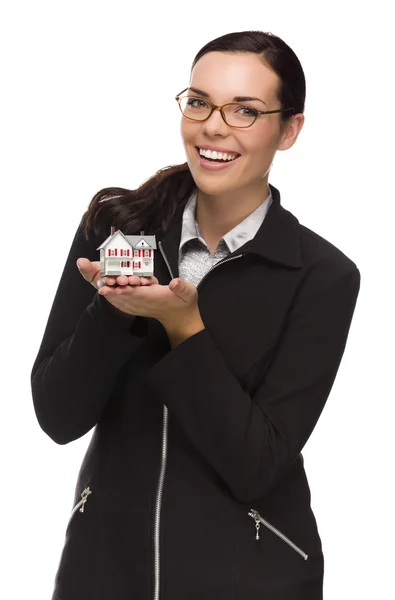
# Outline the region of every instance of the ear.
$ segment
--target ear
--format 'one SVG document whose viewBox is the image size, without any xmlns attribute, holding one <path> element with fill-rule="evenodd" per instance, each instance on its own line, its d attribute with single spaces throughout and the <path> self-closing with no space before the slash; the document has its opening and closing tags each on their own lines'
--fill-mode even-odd
<svg viewBox="0 0 395 600">
<path fill-rule="evenodd" d="M 286 150 L 293 146 L 297 139 L 301 130 L 302 130 L 304 124 L 305 118 L 303 113 L 298 113 L 292 117 L 285 127 L 284 131 L 280 134 L 280 141 L 277 147 L 277 150 Z"/>
</svg>

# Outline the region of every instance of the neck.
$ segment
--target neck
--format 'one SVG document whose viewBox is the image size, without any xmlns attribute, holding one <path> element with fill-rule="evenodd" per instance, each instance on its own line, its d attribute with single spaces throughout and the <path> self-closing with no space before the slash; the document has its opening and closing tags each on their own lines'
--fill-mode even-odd
<svg viewBox="0 0 395 600">
<path fill-rule="evenodd" d="M 204 239 L 219 239 L 241 222 L 257 208 L 268 196 L 270 192 L 266 178 L 259 186 L 254 189 L 247 192 L 241 189 L 216 195 L 206 194 L 199 189 L 198 192 L 196 206 L 196 219 L 200 230 Z"/>
</svg>

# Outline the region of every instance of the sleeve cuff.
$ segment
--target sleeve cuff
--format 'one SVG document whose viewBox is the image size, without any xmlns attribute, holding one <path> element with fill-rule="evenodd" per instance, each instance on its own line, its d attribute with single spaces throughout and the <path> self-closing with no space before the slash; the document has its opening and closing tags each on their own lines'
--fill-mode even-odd
<svg viewBox="0 0 395 600">
<path fill-rule="evenodd" d="M 218 360 L 222 362 L 224 367 L 226 368 L 225 362 L 207 328 L 206 328 L 189 337 L 179 344 L 158 361 L 153 367 L 146 372 L 146 376 L 148 384 L 159 393 L 164 391 L 168 397 L 168 391 L 176 386 L 184 385 L 184 377 L 187 376 L 189 384 L 193 383 L 188 377 L 198 375 L 198 364 L 202 369 L 202 357 L 204 357 L 204 365 L 211 364 L 218 365 Z"/>
<path fill-rule="evenodd" d="M 147 320 L 143 317 L 132 315 L 128 315 L 120 311 L 111 305 L 105 297 L 97 292 L 93 298 L 92 305 L 98 309 L 102 318 L 106 326 L 114 327 L 139 337 L 144 337 L 147 333 Z"/>
</svg>

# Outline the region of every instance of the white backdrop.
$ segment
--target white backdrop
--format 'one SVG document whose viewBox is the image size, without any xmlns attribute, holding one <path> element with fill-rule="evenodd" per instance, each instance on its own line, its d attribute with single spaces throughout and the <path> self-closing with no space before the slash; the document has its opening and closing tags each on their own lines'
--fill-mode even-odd
<svg viewBox="0 0 395 600">
<path fill-rule="evenodd" d="M 393 317 L 393 220 L 393 102 L 394 47 L 390 40 L 389 1 L 375 2 L 374 7 L 357 1 L 321 3 L 298 2 L 170 2 L 159 4 L 114 1 L 12 1 L 0 9 L 1 89 L 1 226 L 3 284 L 1 298 L 1 512 L 1 564 L 0 597 L 5 600 L 50 599 L 71 508 L 77 474 L 92 432 L 67 446 L 56 445 L 40 428 L 34 414 L 30 384 L 30 373 L 69 248 L 80 219 L 95 191 L 108 186 L 136 187 L 160 167 L 185 161 L 179 130 L 181 114 L 173 96 L 188 85 L 190 65 L 197 51 L 210 39 L 232 31 L 259 29 L 281 36 L 298 55 L 307 77 L 306 121 L 297 143 L 288 151 L 276 154 L 269 181 L 280 189 L 283 206 L 295 214 L 299 221 L 336 245 L 356 263 L 362 273 L 361 289 L 344 357 L 324 412 L 303 453 L 325 557 L 324 600 L 394 599 L 393 444 Z"/>
</svg>

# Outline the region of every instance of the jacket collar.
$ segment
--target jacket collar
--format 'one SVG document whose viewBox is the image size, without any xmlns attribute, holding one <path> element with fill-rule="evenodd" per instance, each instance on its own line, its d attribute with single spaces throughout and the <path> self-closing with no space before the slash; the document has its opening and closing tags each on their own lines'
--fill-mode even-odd
<svg viewBox="0 0 395 600">
<path fill-rule="evenodd" d="M 278 189 L 269 184 L 271 190 L 273 201 L 260 227 L 252 240 L 248 241 L 230 256 L 242 253 L 254 254 L 266 260 L 296 268 L 303 268 L 300 234 L 300 227 L 298 219 L 281 205 L 281 197 Z M 160 241 L 175 277 L 178 277 L 178 254 L 182 229 L 182 219 L 185 203 L 181 203 L 177 208 L 169 227 Z"/>
</svg>

